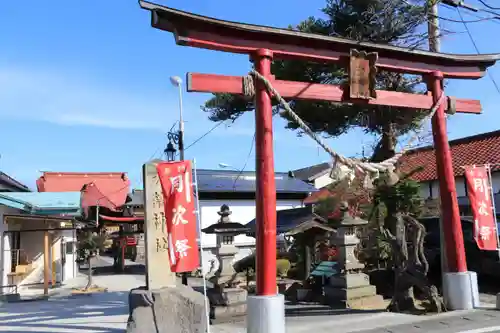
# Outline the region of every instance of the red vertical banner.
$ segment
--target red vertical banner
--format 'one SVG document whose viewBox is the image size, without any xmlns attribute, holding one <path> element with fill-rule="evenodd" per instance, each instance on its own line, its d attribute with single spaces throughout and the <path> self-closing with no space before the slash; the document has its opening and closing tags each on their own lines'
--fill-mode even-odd
<svg viewBox="0 0 500 333">
<path fill-rule="evenodd" d="M 169 250 L 171 269 L 174 272 L 187 272 L 195 270 L 199 267 L 199 256 L 197 240 L 197 221 L 195 213 L 195 199 L 192 184 L 192 169 L 190 161 L 181 161 L 177 162 L 166 162 L 157 164 L 157 169 L 162 189 L 164 201 L 167 229 L 169 236 Z"/>
<path fill-rule="evenodd" d="M 498 238 L 496 228 L 496 219 L 493 212 L 493 206 L 489 182 L 489 174 L 486 166 L 479 166 L 477 167 L 469 166 L 465 168 L 465 175 L 467 186 L 468 195 L 474 220 L 474 237 L 478 247 L 482 250 L 496 250 L 498 245 Z"/>
</svg>

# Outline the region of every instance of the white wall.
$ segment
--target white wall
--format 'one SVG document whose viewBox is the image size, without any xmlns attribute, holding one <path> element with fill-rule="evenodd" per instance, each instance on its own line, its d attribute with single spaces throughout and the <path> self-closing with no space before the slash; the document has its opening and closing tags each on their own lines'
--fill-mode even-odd
<svg viewBox="0 0 500 333">
<path fill-rule="evenodd" d="M 314 184 L 315 188 L 320 189 L 326 186 L 331 184 L 333 181 L 332 177 L 331 179 L 330 176 L 330 172 L 327 173 L 319 177 L 314 180 Z"/>
<path fill-rule="evenodd" d="M 201 229 L 205 228 L 217 222 L 220 217 L 217 213 L 223 204 L 228 205 L 233 214 L 230 215 L 232 222 L 238 222 L 242 224 L 246 224 L 255 218 L 255 200 L 200 200 L 200 209 Z M 215 271 L 219 266 L 213 251 L 216 245 L 216 235 L 207 235 L 201 232 L 201 239 L 204 250 L 203 257 L 203 270 L 205 274 L 209 272 L 212 260 L 215 260 L 214 265 Z M 239 260 L 252 253 L 255 243 L 255 238 L 243 235 L 235 236 L 234 245 L 239 248 L 239 252 L 235 257 L 235 261 Z M 303 207 L 301 200 L 277 200 L 277 210 L 281 210 L 288 209 Z"/>
<path fill-rule="evenodd" d="M 66 260 L 65 267 L 62 266 L 61 258 L 62 256 L 62 242 L 72 242 L 76 241 L 75 230 L 65 230 L 63 231 L 57 231 L 51 234 L 51 242 L 50 246 L 54 246 L 54 257 L 52 257 L 52 252 L 50 247 L 49 270 L 52 270 L 52 262 L 56 261 L 56 281 L 62 281 L 63 276 L 65 281 L 72 278 L 76 275 L 77 269 L 75 254 L 66 254 Z M 43 271 L 44 234 L 41 230 L 34 232 L 21 232 L 20 239 L 20 247 L 26 255 L 28 259 L 33 262 L 35 270 L 25 279 L 24 283 L 33 283 L 40 282 L 40 276 Z M 0 258 L 1 278 L 0 284 L 4 286 L 8 284 L 7 274 L 11 272 L 11 253 L 10 234 L 6 233 L 8 225 L 3 222 L 3 214 L 18 214 L 23 213 L 19 210 L 0 205 L 0 234 L 4 236 L 1 239 L 1 254 Z M 7 288 L 2 288 L 0 291 L 8 292 Z M 51 271 L 49 276 L 53 277 Z"/>
<path fill-rule="evenodd" d="M 430 187 L 432 186 L 432 198 L 439 198 L 439 184 L 437 180 L 429 182 L 420 182 L 420 189 L 422 198 L 426 199 L 431 197 L 431 191 Z M 457 197 L 461 197 L 466 196 L 465 181 L 463 176 L 459 176 L 455 178 L 455 180 L 457 193 Z M 492 185 L 494 193 L 499 193 L 500 189 L 500 172 L 493 172 L 492 175 Z"/>
<path fill-rule="evenodd" d="M 0 233 L 1 237 L 0 242 L 0 280 L 1 286 L 4 286 L 8 284 L 8 280 L 7 275 L 11 270 L 11 256 L 10 237 L 8 233 L 3 233 L 7 230 L 7 226 L 4 222 L 4 214 L 19 214 L 21 211 L 17 209 L 8 207 L 0 204 Z M 4 288 L 1 288 L 0 293 L 8 291 Z"/>
<path fill-rule="evenodd" d="M 31 232 L 21 232 L 20 237 L 20 248 L 26 255 L 28 260 L 34 263 L 41 260 L 39 258 L 43 257 L 44 241 L 44 231 L 33 231 Z"/>
<path fill-rule="evenodd" d="M 60 261 L 60 266 L 61 272 L 63 272 L 61 277 L 57 277 L 63 282 L 75 277 L 78 269 L 75 259 L 76 261 L 76 230 L 64 230 L 60 232 L 62 236 L 61 239 L 62 243 L 66 244 L 66 247 L 62 247 L 61 251 L 62 250 L 68 249 L 65 254 L 66 260 L 63 268 Z M 72 245 L 70 244 L 75 243 Z"/>
</svg>

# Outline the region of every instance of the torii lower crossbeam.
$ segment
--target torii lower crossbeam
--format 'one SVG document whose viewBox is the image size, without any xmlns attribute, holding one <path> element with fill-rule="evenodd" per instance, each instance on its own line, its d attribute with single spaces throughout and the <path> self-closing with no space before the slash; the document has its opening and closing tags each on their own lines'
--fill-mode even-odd
<svg viewBox="0 0 500 333">
<path fill-rule="evenodd" d="M 351 100 L 349 97 L 349 90 L 337 85 L 321 84 L 278 80 L 272 79 L 270 81 L 274 88 L 280 93 L 282 97 L 298 100 L 316 100 L 346 103 L 364 103 L 370 105 L 380 105 L 398 107 L 413 109 L 431 109 L 434 103 L 432 95 L 414 94 L 391 91 L 377 90 L 377 98 L 365 101 L 359 100 Z M 243 77 L 239 76 L 231 76 L 211 74 L 187 73 L 186 78 L 188 92 L 199 92 L 226 93 L 243 95 Z M 479 100 L 453 98 L 449 97 L 446 103 L 445 110 L 449 112 L 452 110 L 458 113 L 468 113 L 479 114 L 482 110 Z"/>
</svg>

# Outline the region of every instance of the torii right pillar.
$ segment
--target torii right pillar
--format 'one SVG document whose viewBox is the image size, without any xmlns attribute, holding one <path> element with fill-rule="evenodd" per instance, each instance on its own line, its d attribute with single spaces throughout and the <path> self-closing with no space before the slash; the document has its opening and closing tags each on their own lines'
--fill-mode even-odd
<svg viewBox="0 0 500 333">
<path fill-rule="evenodd" d="M 474 305 L 472 280 L 467 268 L 462 229 L 457 197 L 455 179 L 453 170 L 452 159 L 447 133 L 445 109 L 445 104 L 441 103 L 432 119 L 432 129 L 435 151 L 441 204 L 442 220 L 442 231 L 446 261 L 447 271 L 443 271 L 443 285 L 444 297 L 447 307 L 451 309 L 472 309 Z M 430 74 L 428 78 L 428 90 L 432 92 L 434 104 L 438 101 L 443 93 L 443 81 L 444 77 L 441 72 L 435 71 Z"/>
</svg>

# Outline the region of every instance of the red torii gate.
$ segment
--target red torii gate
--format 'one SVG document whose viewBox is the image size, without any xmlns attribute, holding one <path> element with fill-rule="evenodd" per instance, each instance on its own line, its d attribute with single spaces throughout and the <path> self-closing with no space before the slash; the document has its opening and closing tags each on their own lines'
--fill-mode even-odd
<svg viewBox="0 0 500 333">
<path fill-rule="evenodd" d="M 249 55 L 257 71 L 268 80 L 284 98 L 381 105 L 419 109 L 429 109 L 441 99 L 443 78 L 476 79 L 483 77 L 487 68 L 500 59 L 500 54 L 484 55 L 456 55 L 413 50 L 387 45 L 381 45 L 269 27 L 225 21 L 186 12 L 139 0 L 141 8 L 152 11 L 152 27 L 174 33 L 176 44 L 181 45 Z M 274 171 L 271 96 L 262 81 L 255 81 L 256 158 L 257 186 L 256 202 L 257 240 L 257 297 L 249 298 L 248 321 L 249 332 L 281 333 L 284 319 L 278 314 L 284 310 L 276 290 L 276 201 Z M 471 302 L 470 283 L 467 271 L 451 156 L 447 137 L 445 112 L 481 113 L 481 106 L 478 100 L 448 98 L 438 108 L 432 119 L 432 127 L 440 185 L 440 192 L 448 269 L 449 290 L 455 290 L 446 302 L 453 308 L 467 308 Z M 350 88 L 332 85 L 276 80 L 271 72 L 272 59 L 288 59 L 321 62 L 336 62 L 351 69 Z M 375 66 L 382 70 L 426 76 L 428 88 L 432 95 L 423 95 L 374 90 L 370 73 Z M 206 74 L 187 73 L 187 91 L 192 92 L 218 92 L 244 94 L 243 77 Z"/>
</svg>

